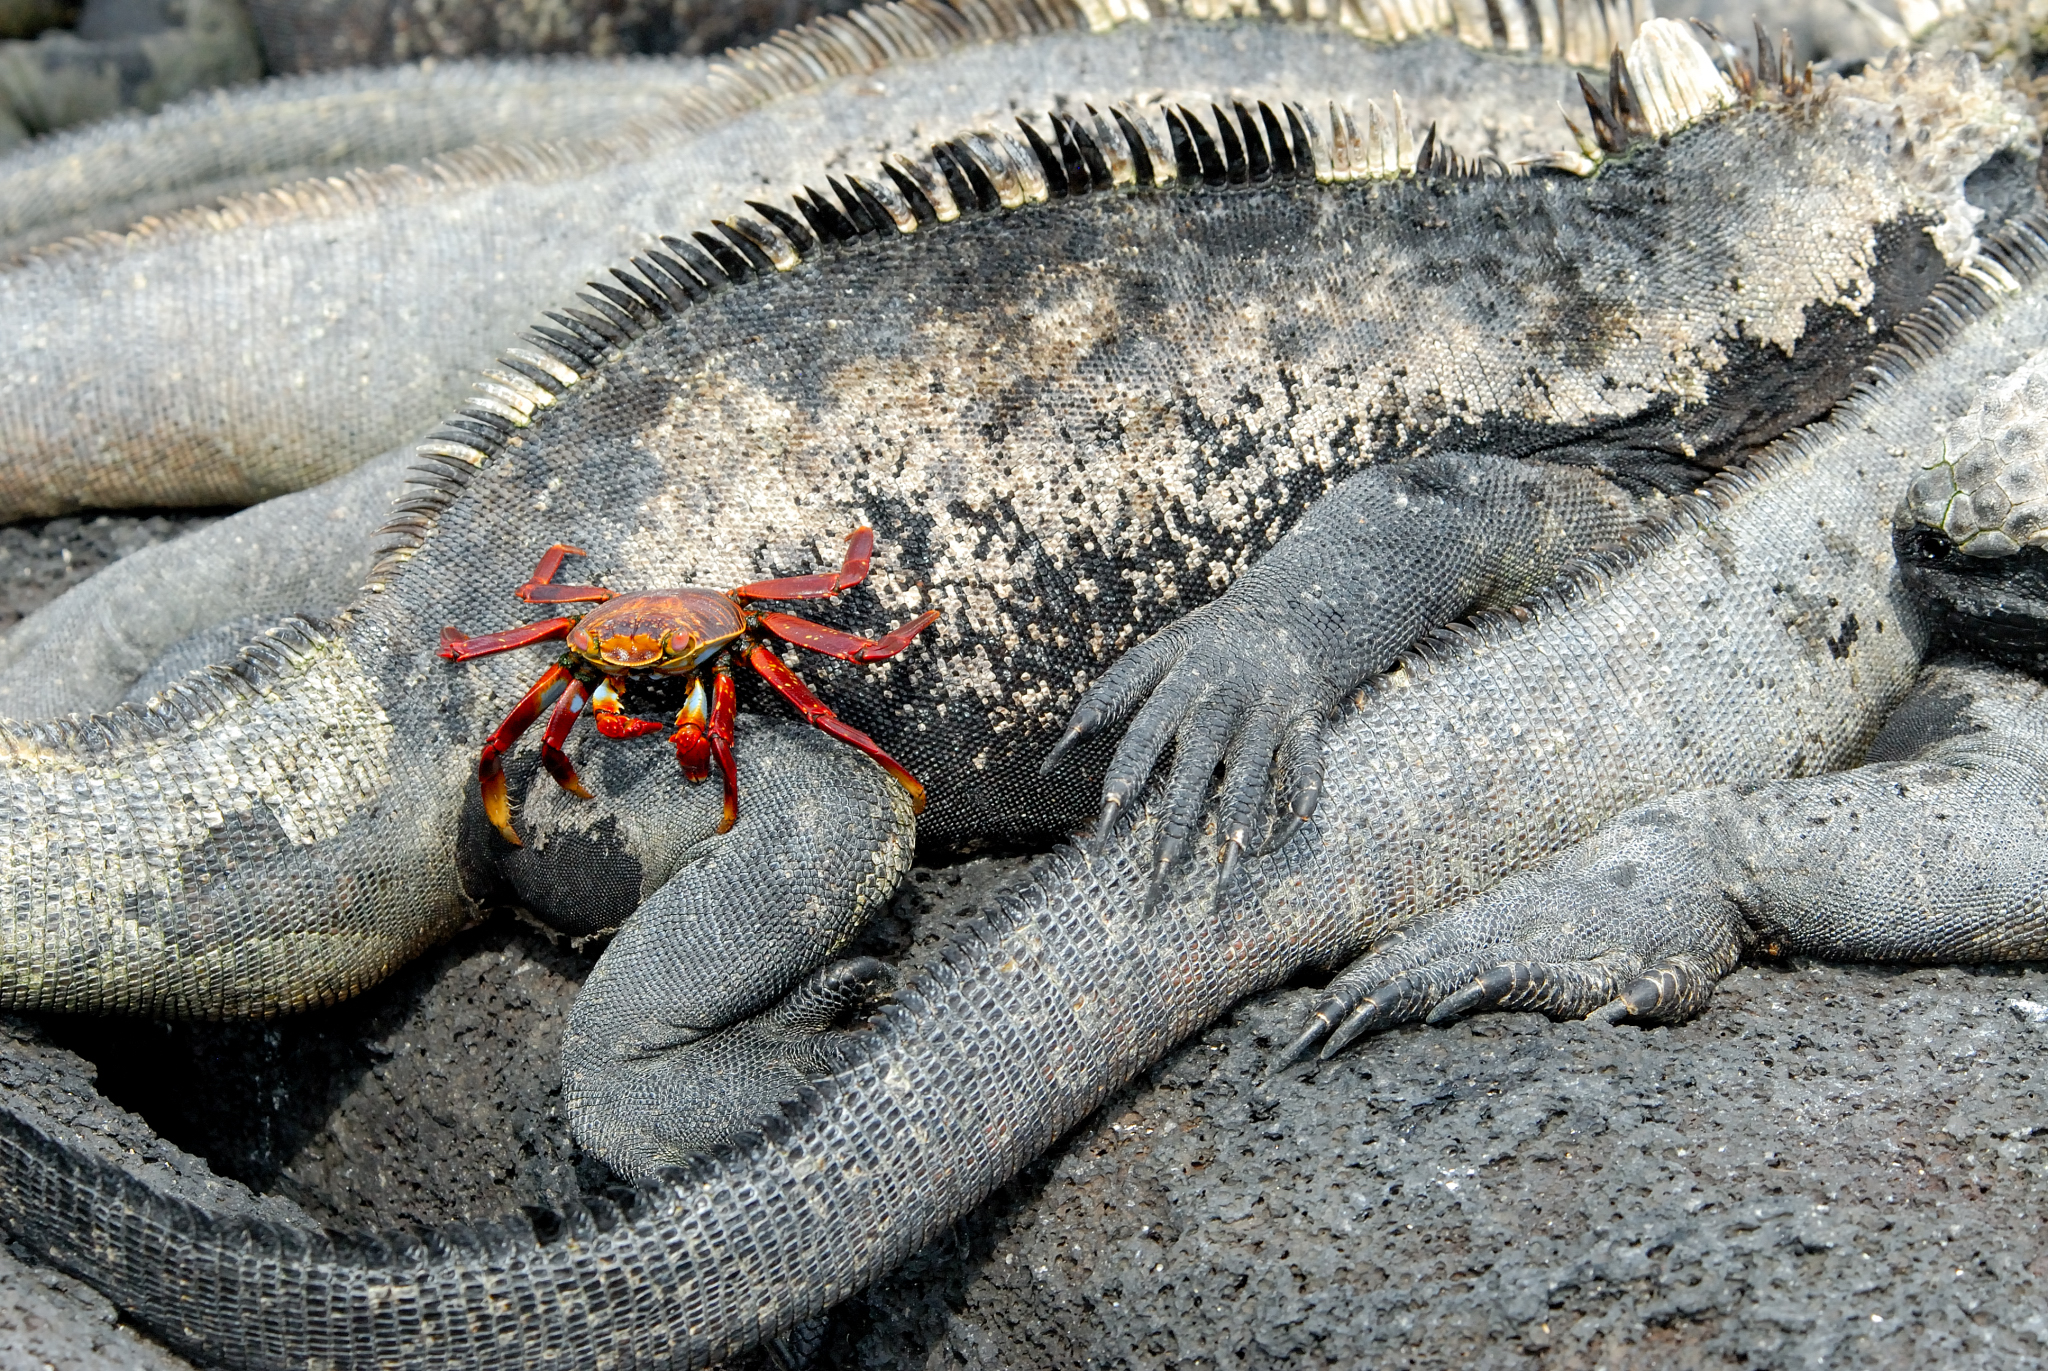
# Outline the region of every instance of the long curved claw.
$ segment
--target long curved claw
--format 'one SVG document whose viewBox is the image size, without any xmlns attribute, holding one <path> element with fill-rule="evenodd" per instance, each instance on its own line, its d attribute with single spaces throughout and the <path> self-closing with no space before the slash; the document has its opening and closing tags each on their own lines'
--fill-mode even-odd
<svg viewBox="0 0 2048 1371">
<path fill-rule="evenodd" d="M 732 597 L 740 599 L 801 600 L 829 598 L 860 583 L 867 575 L 871 565 L 874 537 L 871 527 L 861 526 L 849 536 L 847 551 L 839 572 L 764 580 L 748 584 L 729 592 Z"/>
<path fill-rule="evenodd" d="M 541 763 L 563 789 L 580 798 L 593 799 L 593 795 L 583 784 L 561 746 L 580 717 L 589 695 L 589 688 L 583 681 L 572 678 L 558 698 L 543 736 L 540 752 Z"/>
<path fill-rule="evenodd" d="M 799 712 L 805 721 L 861 751 L 879 764 L 906 789 L 912 800 L 914 813 L 922 813 L 926 803 L 925 789 L 905 768 L 886 753 L 866 734 L 841 721 L 835 713 L 812 693 L 767 646 L 756 643 L 749 647 L 746 659 L 769 685 Z"/>
<path fill-rule="evenodd" d="M 451 661 L 466 661 L 543 642 L 564 639 L 579 617 L 562 617 L 472 637 L 464 635 L 451 626 L 442 629 L 438 656 Z"/>
<path fill-rule="evenodd" d="M 557 586 L 549 584 L 566 555 L 588 556 L 583 549 L 563 544 L 555 544 L 544 553 L 528 581 L 515 589 L 514 597 L 529 603 L 603 602 L 613 597 L 613 591 L 598 586 Z"/>
<path fill-rule="evenodd" d="M 940 611 L 928 611 L 879 639 L 868 639 L 794 616 L 771 611 L 759 614 L 757 622 L 783 640 L 821 654 L 854 663 L 867 664 L 884 661 L 901 653 L 918 633 L 939 619 Z"/>
<path fill-rule="evenodd" d="M 1083 705 L 1075 711 L 1065 732 L 1049 751 L 1040 766 L 1040 775 L 1049 775 L 1074 746 L 1095 734 L 1103 724 L 1105 718 L 1100 711 Z"/>
<path fill-rule="evenodd" d="M 478 775 L 483 805 L 487 818 L 508 843 L 516 847 L 523 845 L 512 824 L 501 758 L 532 724 L 538 716 L 574 678 L 566 668 L 557 664 L 550 667 L 527 692 L 486 740 L 478 763 Z"/>
</svg>

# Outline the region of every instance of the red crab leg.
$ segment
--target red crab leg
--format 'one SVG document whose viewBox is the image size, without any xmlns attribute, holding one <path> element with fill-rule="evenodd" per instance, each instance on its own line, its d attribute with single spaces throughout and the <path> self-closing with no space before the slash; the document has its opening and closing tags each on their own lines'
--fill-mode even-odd
<svg viewBox="0 0 2048 1371">
<path fill-rule="evenodd" d="M 766 580 L 748 584 L 730 592 L 734 598 L 793 600 L 828 598 L 856 585 L 866 577 L 870 567 L 874 542 L 873 529 L 863 526 L 850 535 L 846 555 L 839 572 Z"/>
<path fill-rule="evenodd" d="M 767 646 L 756 643 L 749 646 L 747 659 L 764 680 L 798 711 L 805 721 L 863 752 L 878 763 L 904 786 L 913 800 L 913 813 L 923 813 L 926 798 L 923 787 L 906 769 L 887 754 L 866 734 L 846 724 L 814 695 Z"/>
<path fill-rule="evenodd" d="M 601 735 L 611 739 L 629 739 L 657 731 L 663 726 L 659 721 L 635 718 L 626 714 L 621 693 L 624 677 L 607 675 L 592 695 L 591 706 L 594 724 Z"/>
<path fill-rule="evenodd" d="M 582 680 L 572 680 L 557 700 L 543 736 L 540 752 L 541 763 L 563 789 L 580 798 L 588 799 L 595 798 L 581 781 L 561 746 L 580 717 L 589 694 L 589 688 Z"/>
<path fill-rule="evenodd" d="M 439 657 L 453 661 L 465 661 L 542 642 L 565 638 L 570 630 L 578 621 L 579 616 L 551 619 L 496 632 L 471 637 L 450 626 L 442 630 Z"/>
<path fill-rule="evenodd" d="M 550 547 L 543 555 L 530 579 L 514 591 L 516 597 L 528 603 L 547 603 L 602 602 L 612 598 L 613 593 L 605 588 L 592 586 L 555 586 L 549 584 L 566 555 L 588 556 L 584 550 L 569 545 L 557 544 Z"/>
<path fill-rule="evenodd" d="M 762 612 L 754 616 L 761 625 L 784 640 L 818 653 L 854 663 L 872 663 L 886 660 L 902 652 L 917 634 L 938 620 L 940 613 L 933 609 L 879 639 L 870 640 L 797 617 L 772 611 Z"/>
<path fill-rule="evenodd" d="M 573 679 L 568 670 L 558 664 L 551 667 L 527 692 L 486 740 L 479 760 L 478 775 L 486 817 L 514 847 L 523 845 L 512 826 L 501 759 L 561 689 Z"/>
<path fill-rule="evenodd" d="M 716 831 L 721 834 L 730 831 L 736 822 L 738 807 L 736 766 L 731 747 L 736 715 L 736 691 L 727 660 L 722 656 L 713 669 L 713 699 L 708 731 L 708 742 L 712 759 L 720 768 L 723 781 L 723 810 L 720 824 Z"/>
</svg>

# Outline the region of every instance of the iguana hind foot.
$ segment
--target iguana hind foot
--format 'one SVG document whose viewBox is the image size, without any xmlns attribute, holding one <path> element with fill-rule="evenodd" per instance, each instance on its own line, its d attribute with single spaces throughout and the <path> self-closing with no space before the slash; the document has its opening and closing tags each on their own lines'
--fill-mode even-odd
<svg viewBox="0 0 2048 1371">
<path fill-rule="evenodd" d="M 1976 962 L 2037 957 L 2047 948 L 2048 790 L 2048 695 L 2038 681 L 1963 658 L 1932 666 L 1874 744 L 1868 765 L 1835 775 L 1787 780 L 1745 791 L 1723 787 L 1641 806 L 1611 820 L 1578 848 L 1428 920 L 1354 965 L 1334 982 L 1286 1059 L 1298 1060 L 1319 1045 L 1325 1059 L 1362 1034 L 1420 1018 L 1435 1024 L 1487 1009 L 1535 1009 L 1557 1016 L 1654 1023 L 1686 1019 L 1705 1008 L 1715 983 L 1750 950 L 1865 961 Z"/>
</svg>

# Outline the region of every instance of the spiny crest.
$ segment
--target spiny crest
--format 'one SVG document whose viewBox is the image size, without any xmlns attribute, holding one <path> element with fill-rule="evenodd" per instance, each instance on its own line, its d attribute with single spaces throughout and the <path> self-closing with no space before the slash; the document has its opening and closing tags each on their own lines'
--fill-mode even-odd
<svg viewBox="0 0 2048 1371">
<path fill-rule="evenodd" d="M 1640 140 L 1662 139 L 1746 98 L 1757 99 L 1758 81 L 1746 62 L 1732 68 L 1737 78 L 1733 82 L 1716 66 L 1714 58 L 1682 23 L 1659 19 L 1646 23 L 1625 54 L 1617 47 L 1610 53 L 1608 85 L 1604 97 L 1584 75 L 1577 77 L 1591 124 L 1590 134 L 1567 115 L 1565 120 L 1578 145 L 1578 154 L 1564 153 L 1550 158 L 1544 165 L 1582 175 L 1591 174 L 1607 156 L 1624 150 Z M 1783 58 L 1775 54 L 1759 26 L 1759 69 L 1789 61 L 1790 41 L 1787 35 Z M 1788 96 L 1810 88 L 1810 69 L 1796 80 L 1785 64 L 1779 86 Z M 1710 40 L 1741 56 L 1704 25 L 1699 28 Z"/>
<path fill-rule="evenodd" d="M 1417 143 L 1398 96 L 1391 116 L 1369 101 L 1363 134 L 1353 116 L 1331 103 L 1326 134 L 1299 105 L 1234 101 L 1228 110 L 1212 104 L 1209 118 L 1183 107 L 1164 111 L 1165 134 L 1131 105 L 1048 114 L 1041 124 L 1019 117 L 1017 134 L 978 131 L 936 144 L 925 157 L 895 156 L 877 176 L 826 177 L 826 191 L 807 185 L 787 209 L 761 201 L 746 202 L 758 217 L 734 216 L 683 237 L 670 235 L 579 295 L 579 305 L 552 312 L 474 384 L 475 396 L 416 447 L 408 484 L 384 529 L 367 590 L 382 590 L 397 566 L 414 554 L 442 511 L 510 436 L 617 349 L 715 292 L 760 276 L 792 270 L 828 245 L 851 245 L 875 235 L 918 233 L 962 218 L 1120 188 L 1245 185 L 1291 180 L 1343 183 L 1411 177 L 1470 177 L 1481 172 L 1437 140 L 1433 125 Z"/>
<path fill-rule="evenodd" d="M 131 744 L 148 742 L 207 726 L 247 701 L 261 696 L 316 655 L 336 647 L 346 616 L 325 624 L 294 615 L 248 640 L 232 660 L 197 668 L 141 703 L 123 703 L 103 712 L 36 721 L 0 720 L 0 753 L 27 755 L 52 751 L 104 755 Z"/>
</svg>

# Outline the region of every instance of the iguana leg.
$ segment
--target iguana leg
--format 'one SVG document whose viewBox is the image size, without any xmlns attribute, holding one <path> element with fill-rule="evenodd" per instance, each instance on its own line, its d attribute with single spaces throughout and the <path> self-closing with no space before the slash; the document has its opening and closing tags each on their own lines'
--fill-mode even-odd
<svg viewBox="0 0 2048 1371">
<path fill-rule="evenodd" d="M 567 804 L 551 786 L 534 786 L 520 819 L 530 836 L 546 835 L 505 864 L 522 896 L 542 917 L 574 930 L 594 891 L 615 887 L 605 902 L 626 921 L 588 978 L 572 1013 L 562 1049 L 566 1104 L 581 1142 L 625 1174 L 640 1175 L 732 1134 L 781 1101 L 824 1060 L 838 1023 L 887 979 L 879 963 L 859 962 L 812 974 L 849 940 L 870 912 L 891 894 L 912 860 L 916 828 L 909 797 L 888 775 L 855 752 L 798 725 L 748 727 L 738 745 L 747 758 L 749 803 L 732 832 L 712 837 L 723 802 L 646 753 L 604 748 L 593 760 L 599 801 Z"/>
<path fill-rule="evenodd" d="M 1226 868 L 1259 841 L 1253 828 L 1278 756 L 1287 811 L 1273 844 L 1283 844 L 1313 812 L 1321 786 L 1321 736 L 1327 720 L 1344 697 L 1429 631 L 1480 608 L 1510 604 L 1553 576 L 1564 562 L 1622 531 L 1638 517 L 1635 501 L 1613 483 L 1584 468 L 1465 453 L 1445 453 L 1363 472 L 1332 490 L 1258 563 L 1216 600 L 1179 620 L 1120 660 L 1085 694 L 1043 768 L 1049 772 L 1074 743 L 1131 716 L 1104 783 L 1104 823 L 1127 811 L 1170 743 L 1174 754 L 1164 786 L 1160 873 L 1169 868 L 1190 841 L 1219 763 L 1226 773 L 1216 832 Z"/>
<path fill-rule="evenodd" d="M 1362 1033 L 1423 1017 L 1436 1022 L 1485 1009 L 1537 1009 L 1559 1016 L 1652 1022 L 1685 1019 L 1705 1006 L 1715 983 L 1750 949 L 1852 960 L 1968 963 L 2038 957 L 2048 951 L 2048 689 L 2030 677 L 1956 659 L 1930 669 L 1872 747 L 1868 764 L 1851 772 L 1779 782 L 1744 793 L 1720 787 L 1627 810 L 1553 862 L 1508 879 L 1486 894 L 1415 925 L 1345 971 L 1330 987 L 1289 1056 L 1292 1060 L 1319 1046 L 1326 1057 Z"/>
</svg>

